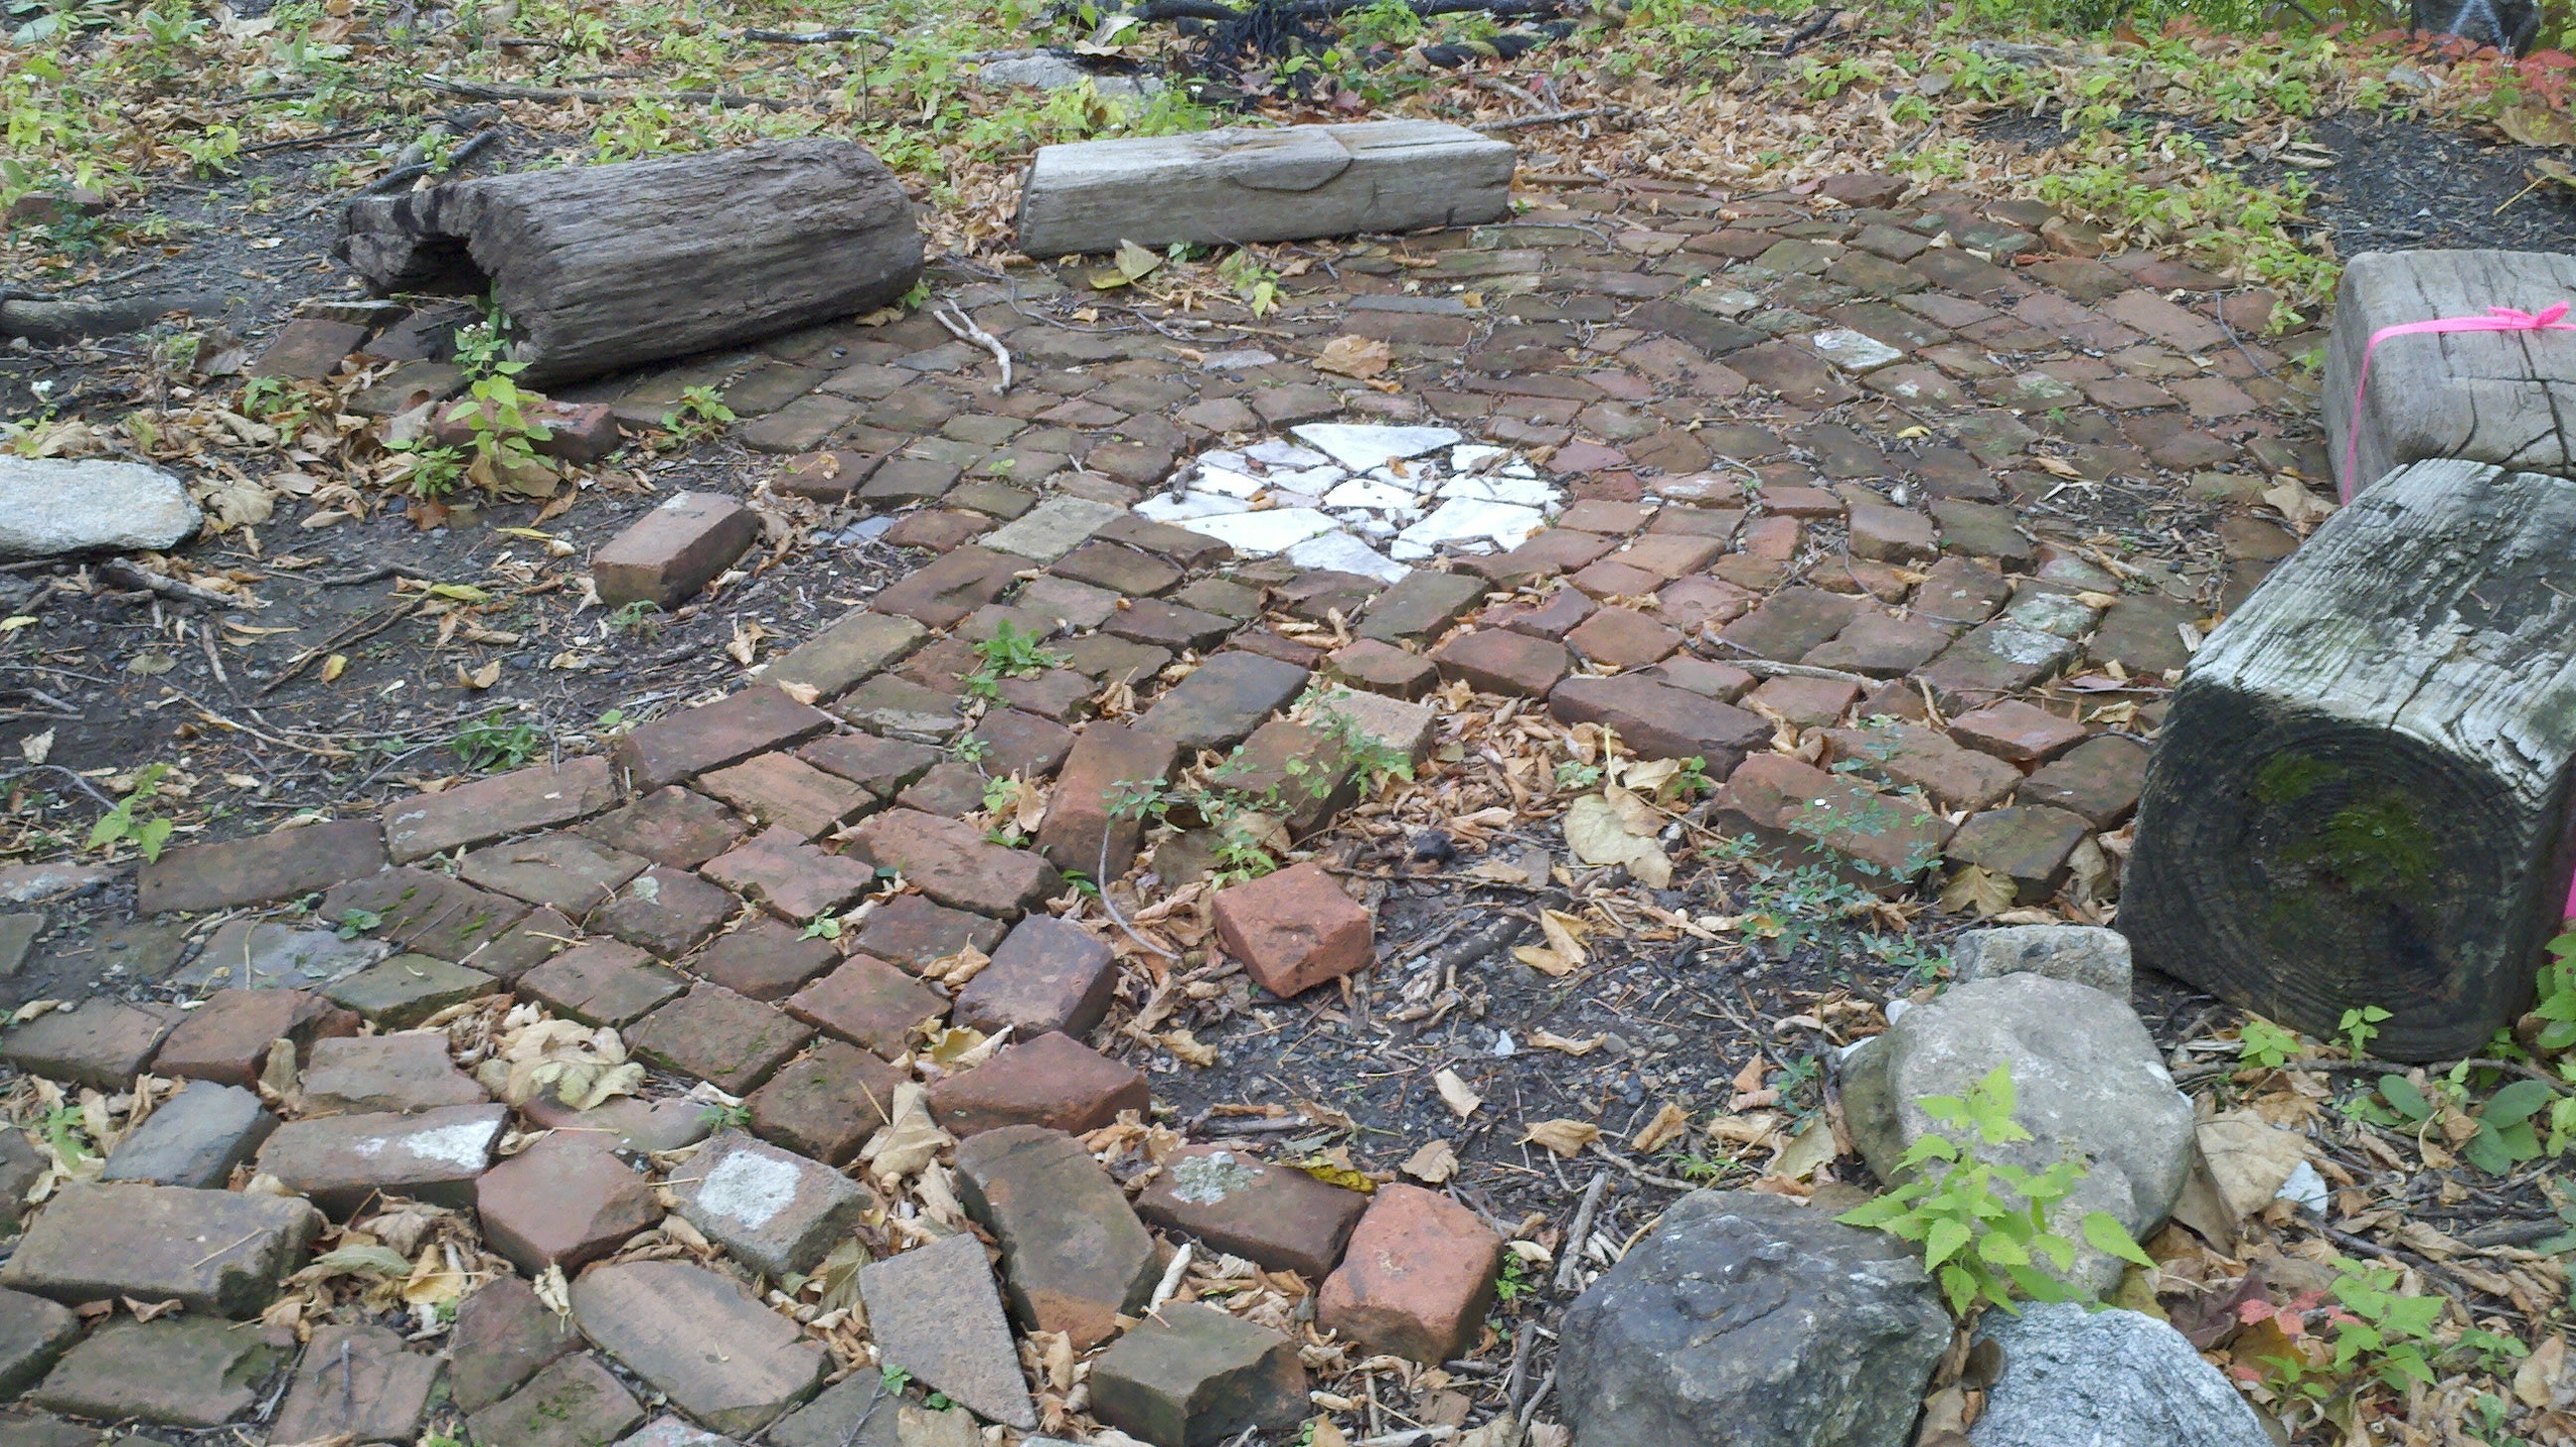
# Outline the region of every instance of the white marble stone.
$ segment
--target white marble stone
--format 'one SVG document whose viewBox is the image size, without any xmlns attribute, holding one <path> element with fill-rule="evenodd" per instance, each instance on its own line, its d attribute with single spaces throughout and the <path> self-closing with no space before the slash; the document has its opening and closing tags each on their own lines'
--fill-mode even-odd
<svg viewBox="0 0 2576 1447">
<path fill-rule="evenodd" d="M 1152 521 L 1176 524 L 1188 519 L 1208 517 L 1250 511 L 1249 504 L 1244 500 L 1211 493 L 1184 492 L 1180 494 L 1159 494 L 1140 503 L 1134 509 L 1137 514 Z"/>
<path fill-rule="evenodd" d="M 1845 328 L 1835 328 L 1814 334 L 1806 339 L 1808 346 L 1820 355 L 1854 373 L 1867 373 L 1902 360 L 1904 353 L 1860 332 Z"/>
<path fill-rule="evenodd" d="M 1268 475 L 1272 485 L 1304 491 L 1323 492 L 1350 476 L 1347 470 L 1336 466 L 1322 465 L 1309 467 L 1275 470 Z"/>
<path fill-rule="evenodd" d="M 1466 498 L 1550 510 L 1557 508 L 1562 500 L 1562 491 L 1552 484 L 1533 477 L 1498 475 L 1454 478 L 1440 485 L 1436 495 L 1442 498 Z"/>
<path fill-rule="evenodd" d="M 1343 483 L 1324 496 L 1324 504 L 1330 508 L 1387 509 L 1413 507 L 1417 494 L 1408 488 L 1370 479 L 1353 479 Z"/>
<path fill-rule="evenodd" d="M 1389 458 L 1409 458 L 1456 445 L 1463 440 L 1460 434 L 1446 427 L 1409 427 L 1360 424 L 1312 423 L 1291 428 L 1293 435 L 1349 468 L 1363 471 L 1383 465 Z"/>
<path fill-rule="evenodd" d="M 1246 449 L 1243 455 L 1267 467 L 1295 469 L 1308 468 L 1324 465 L 1329 459 L 1321 453 L 1278 439 L 1269 439 Z"/>
<path fill-rule="evenodd" d="M 1234 371 L 1272 364 L 1279 360 L 1275 355 L 1258 349 L 1239 349 L 1209 354 L 1199 365 L 1203 371 Z"/>
<path fill-rule="evenodd" d="M 1476 552 L 1514 548 L 1546 524 L 1546 515 L 1538 508 L 1474 498 L 1449 498 L 1420 521 L 1404 529 L 1392 554 L 1397 560 L 1412 561 L 1443 545 Z"/>
<path fill-rule="evenodd" d="M 1412 571 L 1410 567 L 1387 558 L 1348 532 L 1334 530 L 1303 541 L 1286 549 L 1284 555 L 1287 560 L 1301 567 L 1354 573 L 1392 583 L 1400 580 Z"/>
<path fill-rule="evenodd" d="M 1273 556 L 1304 540 L 1334 529 L 1334 519 L 1321 512 L 1304 508 L 1281 508 L 1175 520 L 1175 525 L 1228 544 L 1241 553 L 1254 556 Z"/>
<path fill-rule="evenodd" d="M 1248 473 L 1210 464 L 1203 459 L 1191 486 L 1193 490 L 1249 500 L 1258 497 L 1270 484 L 1266 479 L 1253 476 Z"/>
<path fill-rule="evenodd" d="M 1476 469 L 1497 466 L 1512 456 L 1509 449 L 1481 444 L 1463 444 L 1450 450 L 1449 465 L 1454 472 L 1465 472 Z"/>
</svg>

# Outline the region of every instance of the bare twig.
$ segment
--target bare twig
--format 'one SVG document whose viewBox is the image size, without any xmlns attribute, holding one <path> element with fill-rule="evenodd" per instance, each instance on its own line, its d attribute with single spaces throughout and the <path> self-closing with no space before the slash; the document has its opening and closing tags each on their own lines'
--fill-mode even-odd
<svg viewBox="0 0 2576 1447">
<path fill-rule="evenodd" d="M 1589 1239 L 1597 1212 L 1610 1180 L 1610 1173 L 1606 1169 L 1598 1171 L 1587 1186 L 1569 1229 L 1558 1260 L 1555 1284 L 1560 1293 L 1574 1291 L 1578 1282 L 1578 1263 L 1583 1244 Z"/>
<path fill-rule="evenodd" d="M 1624 108 L 1615 106 L 1596 106 L 1500 120 L 1476 124 L 1470 128 L 1480 133 L 1512 130 L 1624 114 Z"/>
<path fill-rule="evenodd" d="M 1013 365 L 1011 356 L 1002 342 L 982 328 L 951 303 L 930 309 L 929 314 L 957 339 L 981 346 L 993 355 L 1000 370 L 1000 379 L 993 389 L 996 395 L 1006 394 L 1013 382 Z"/>
<path fill-rule="evenodd" d="M 404 564 L 388 562 L 380 564 L 354 573 L 315 580 L 315 587 L 330 588 L 359 585 L 393 577 L 430 578 L 432 573 Z"/>
<path fill-rule="evenodd" d="M 704 104 L 727 108 L 756 106 L 775 111 L 810 108 L 824 104 L 819 101 L 794 100 L 712 91 L 624 93 L 584 89 L 517 86 L 457 80 L 433 76 L 422 78 L 421 84 L 438 91 L 481 99 L 557 102 L 575 100 L 593 103 L 618 104 L 642 101 L 675 104 Z"/>
<path fill-rule="evenodd" d="M 808 32 L 785 31 L 770 29 L 751 28 L 743 31 L 740 38 L 747 41 L 770 43 L 809 44 L 840 43 L 855 40 L 877 40 L 881 38 L 876 31 L 857 28 L 839 28 Z"/>
<path fill-rule="evenodd" d="M 100 576 L 128 587 L 144 589 L 167 598 L 227 609 L 250 607 L 248 600 L 212 591 L 150 571 L 127 559 L 115 558 L 100 564 Z"/>
<path fill-rule="evenodd" d="M 363 196 L 387 195 L 399 191 L 422 177 L 441 171 L 452 171 L 462 166 L 480 152 L 501 139 L 501 131 L 485 130 L 468 139 L 443 161 L 425 161 L 397 168 L 361 190 Z"/>
</svg>

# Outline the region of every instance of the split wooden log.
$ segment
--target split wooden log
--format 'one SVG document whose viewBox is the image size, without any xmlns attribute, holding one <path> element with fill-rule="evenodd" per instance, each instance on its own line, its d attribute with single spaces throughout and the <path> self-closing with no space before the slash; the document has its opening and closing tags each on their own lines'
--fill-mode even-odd
<svg viewBox="0 0 2576 1447">
<path fill-rule="evenodd" d="M 1458 126 L 1424 120 L 1230 130 L 1178 136 L 1097 141 L 1041 147 L 1027 175 L 1016 228 L 1021 251 L 1038 258 L 1111 251 L 1123 240 L 1147 246 L 1260 242 L 1484 223 L 1507 218 L 1516 148 Z"/>
<path fill-rule="evenodd" d="M 2372 353 L 2356 436 L 2352 417 L 2364 350 L 2371 335 L 2391 325 L 2454 317 L 2484 317 L 2494 305 L 2535 311 L 2576 299 L 2576 256 L 2494 251 L 2426 251 L 2358 254 L 2347 266 L 2340 284 L 2322 386 L 2330 457 L 2340 483 L 2356 493 L 2397 468 L 2429 459 L 2454 458 L 2576 478 L 2576 445 L 2563 420 L 2576 413 L 2576 331 L 2413 334 L 2386 340 Z"/>
<path fill-rule="evenodd" d="M 514 358 L 530 363 L 522 379 L 537 387 L 723 346 L 868 311 L 899 297 L 917 282 L 924 257 L 912 207 L 894 174 L 871 154 L 845 141 L 807 137 L 676 158 L 476 178 L 396 197 L 353 200 L 337 254 L 381 291 L 490 292 L 515 326 Z"/>
<path fill-rule="evenodd" d="M 2575 862 L 2568 809 L 2576 745 L 2576 483 L 2460 461 L 2427 461 L 2394 472 L 2328 521 L 2207 640 L 2188 666 L 2149 769 L 2118 923 L 2142 962 L 2313 1036 L 2335 1035 L 2345 1011 L 2376 1006 L 2391 1012 L 2374 1052 L 2411 1061 L 2472 1055 L 2530 1003 L 2543 942 L 2555 932 Z"/>
</svg>

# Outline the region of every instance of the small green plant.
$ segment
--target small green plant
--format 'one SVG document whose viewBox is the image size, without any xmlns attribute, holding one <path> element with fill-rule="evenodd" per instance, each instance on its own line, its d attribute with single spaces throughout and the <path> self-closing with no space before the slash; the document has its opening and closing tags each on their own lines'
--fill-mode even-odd
<svg viewBox="0 0 2576 1447">
<path fill-rule="evenodd" d="M 534 444 L 552 439 L 552 428 L 527 416 L 529 407 L 543 398 L 520 388 L 513 379 L 527 364 L 505 361 L 471 384 L 468 396 L 451 405 L 445 416 L 449 422 L 462 422 L 470 431 L 464 475 L 490 490 L 503 491 L 532 476 L 553 477 L 552 465 L 538 456 Z"/>
<path fill-rule="evenodd" d="M 1708 776 L 1705 757 L 1694 756 L 1684 761 L 1681 771 L 1675 776 L 1674 785 L 1686 799 L 1693 799 L 1713 793 L 1717 786 Z"/>
<path fill-rule="evenodd" d="M 131 843 L 147 861 L 156 861 L 175 827 L 171 819 L 155 817 L 137 818 L 136 808 L 157 796 L 159 780 L 168 772 L 168 765 L 156 763 L 140 770 L 127 794 L 94 825 L 88 839 L 88 848 L 112 853 L 118 844 Z"/>
<path fill-rule="evenodd" d="M 1500 1272 L 1496 1281 L 1496 1296 L 1502 1306 L 1509 1308 L 1535 1289 L 1535 1284 L 1530 1278 L 1528 1263 L 1518 1254 L 1506 1251 L 1504 1255 Z"/>
<path fill-rule="evenodd" d="M 354 940 L 382 926 L 383 916 L 378 912 L 355 908 L 345 908 L 334 930 L 341 940 Z"/>
<path fill-rule="evenodd" d="M 842 933 L 842 923 L 837 917 L 827 914 L 822 914 L 815 917 L 804 926 L 799 937 L 803 939 L 813 939 L 838 940 Z"/>
<path fill-rule="evenodd" d="M 496 308 L 482 320 L 459 329 L 452 334 L 454 363 L 465 378 L 477 380 L 496 374 L 508 359 L 507 316 Z"/>
<path fill-rule="evenodd" d="M 1555 783 L 1558 790 L 1571 791 L 1588 790 L 1599 783 L 1604 772 L 1601 766 L 1569 760 L 1559 764 L 1555 771 Z"/>
<path fill-rule="evenodd" d="M 2246 1068 L 2277 1069 L 2301 1053 L 2300 1039 L 2296 1034 L 2259 1017 L 2249 1017 L 2240 1033 L 2239 1065 Z"/>
<path fill-rule="evenodd" d="M 496 709 L 481 719 L 463 726 L 451 742 L 451 748 L 466 771 L 476 773 L 516 769 L 533 757 L 544 742 L 536 725 L 526 722 L 511 723 L 507 712 Z"/>
<path fill-rule="evenodd" d="M 2461 1349 L 2508 1357 L 2517 1345 L 2474 1328 L 2447 1345 L 2434 1334 L 2444 1301 L 2440 1296 L 2400 1295 L 2403 1274 L 2395 1269 L 2337 1257 L 2335 1281 L 2327 1291 L 2304 1293 L 2282 1306 L 2259 1299 L 2241 1306 L 2238 1315 L 2247 1322 L 2270 1320 L 2294 1344 L 2304 1339 L 2321 1340 L 2324 1362 L 2307 1355 L 2269 1357 L 2238 1367 L 2239 1374 L 2266 1384 L 2276 1391 L 2322 1401 L 2338 1392 L 2354 1375 L 2367 1374 L 2392 1391 L 2406 1392 L 2412 1384 L 2432 1384 L 2435 1360 Z"/>
<path fill-rule="evenodd" d="M 971 733 L 961 733 L 949 745 L 947 751 L 955 761 L 972 766 L 980 766 L 990 753 L 991 747 L 989 740 Z"/>
<path fill-rule="evenodd" d="M 1982 1158 L 1988 1149 L 2032 1139 L 2013 1118 L 2015 1095 L 2009 1065 L 2001 1065 L 1963 1095 L 1922 1097 L 1915 1104 L 1935 1121 L 1967 1134 L 1965 1142 L 1936 1132 L 1921 1137 L 1899 1162 L 1898 1171 L 1912 1176 L 1885 1195 L 1838 1217 L 1844 1223 L 1879 1229 L 1920 1246 L 1952 1310 L 1963 1317 L 1980 1300 L 2012 1312 L 2015 1294 L 2042 1302 L 2081 1299 L 2078 1290 L 2041 1267 L 2044 1261 L 2067 1273 L 2075 1262 L 2075 1243 L 2052 1231 L 2048 1216 L 2089 1169 L 2081 1158 L 2062 1159 L 2039 1173 Z M 2135 1264 L 2153 1265 L 2119 1221 L 2104 1212 L 2091 1212 L 2081 1220 L 2082 1235 L 2095 1249 Z"/>
<path fill-rule="evenodd" d="M 746 1104 L 729 1105 L 709 1105 L 702 1110 L 701 1123 L 713 1131 L 750 1129 L 751 1113 Z"/>
<path fill-rule="evenodd" d="M 913 1379 L 912 1375 L 908 1370 L 888 1363 L 880 1371 L 880 1389 L 888 1395 L 899 1395 L 907 1389 Z"/>
<path fill-rule="evenodd" d="M 2468 1067 L 2464 1062 L 2446 1079 L 2429 1080 L 2422 1088 L 2405 1075 L 2384 1074 L 2377 1083 L 2378 1104 L 2364 1099 L 2346 1107 L 2352 1116 L 2385 1127 L 2438 1132 L 2455 1116 L 2474 1122 L 2476 1128 L 2459 1146 L 2460 1156 L 2481 1170 L 2498 1176 L 2545 1153 L 2533 1118 L 2559 1100 L 2558 1093 L 2542 1081 L 2522 1078 L 2506 1085 L 2473 1111 L 2466 1108 Z"/>
<path fill-rule="evenodd" d="M 413 496 L 434 500 L 452 495 L 465 480 L 467 463 L 464 453 L 453 447 L 425 445 L 427 438 L 415 438 L 404 444 L 397 444 L 393 449 L 404 454 L 403 482 Z"/>
<path fill-rule="evenodd" d="M 662 426 L 677 445 L 692 446 L 720 435 L 738 416 L 724 403 L 716 389 L 711 386 L 700 385 L 684 388 L 677 406 L 663 415 Z"/>
<path fill-rule="evenodd" d="M 2338 1028 L 2343 1037 L 2349 1058 L 2356 1061 L 2368 1058 L 2370 1042 L 2381 1032 L 2377 1027 L 2391 1017 L 2391 1012 L 2378 1006 L 2366 1005 L 2342 1012 Z"/>
<path fill-rule="evenodd" d="M 608 615 L 604 622 L 611 631 L 641 639 L 653 637 L 661 628 L 656 616 L 662 611 L 659 605 L 649 600 L 639 599 L 623 604 Z"/>
<path fill-rule="evenodd" d="M 49 1143 L 66 1166 L 76 1165 L 94 1153 L 84 1130 L 84 1113 L 78 1105 L 68 1102 L 49 1109 L 44 1118 L 43 1128 Z"/>
<path fill-rule="evenodd" d="M 2548 959 L 2541 968 L 2536 1001 L 2531 1013 L 2544 1022 L 2532 1043 L 2536 1052 L 2553 1053 L 2576 1046 L 2576 931 L 2555 936 L 2547 945 Z"/>
<path fill-rule="evenodd" d="M 963 676 L 962 682 L 969 696 L 990 699 L 998 698 L 1000 679 L 1032 676 L 1064 665 L 1065 657 L 1042 648 L 1040 637 L 1005 620 L 998 622 L 993 636 L 972 645 L 984 666 Z"/>
<path fill-rule="evenodd" d="M 1258 319 L 1279 309 L 1280 275 L 1249 250 L 1238 248 L 1217 266 L 1218 275 Z"/>
<path fill-rule="evenodd" d="M 1425 24 L 1420 14 L 1405 0 L 1372 0 L 1369 4 L 1343 14 L 1340 23 L 1346 38 L 1361 46 L 1377 44 L 1399 49 L 1415 44 L 1425 33 Z"/>
</svg>

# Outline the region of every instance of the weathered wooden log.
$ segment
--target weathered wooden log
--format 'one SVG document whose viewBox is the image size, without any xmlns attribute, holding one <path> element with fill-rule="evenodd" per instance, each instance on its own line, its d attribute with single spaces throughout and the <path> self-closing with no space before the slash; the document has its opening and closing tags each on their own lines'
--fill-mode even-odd
<svg viewBox="0 0 2576 1447">
<path fill-rule="evenodd" d="M 1026 177 L 1016 233 L 1022 252 L 1039 257 L 1111 251 L 1123 240 L 1150 246 L 1260 242 L 1492 222 L 1507 218 L 1516 147 L 1460 127 L 1422 120 L 1230 130 L 1178 136 L 1097 141 L 1041 147 Z"/>
<path fill-rule="evenodd" d="M 921 275 L 922 246 L 911 205 L 894 174 L 870 153 L 845 141 L 807 137 L 682 157 L 476 178 L 400 196 L 351 201 L 337 254 L 382 291 L 490 292 L 515 326 L 514 358 L 530 363 L 522 379 L 539 386 L 715 348 L 873 309 L 905 293 Z"/>
<path fill-rule="evenodd" d="M 2397 1059 L 2438 1059 L 2473 1054 L 2530 1001 L 2543 943 L 2556 929 L 2571 876 L 2570 783 L 2576 751 L 2576 482 L 2458 461 L 2428 461 L 2397 470 L 2329 520 L 2206 641 L 2188 666 L 2149 768 L 2119 920 L 2140 961 L 2308 1034 L 2333 1035 L 2345 1010 L 2376 1006 L 2392 1012 L 2374 1050 Z"/>
<path fill-rule="evenodd" d="M 2454 317 L 2483 317 L 2495 305 L 2535 311 L 2576 298 L 2576 256 L 2494 251 L 2426 251 L 2359 254 L 2348 263 L 2340 285 L 2323 381 L 2324 420 L 2335 476 L 2355 493 L 2409 463 L 2448 457 L 2576 478 L 2576 442 L 2562 420 L 2576 413 L 2576 332 L 2418 333 L 2389 339 L 2372 356 L 2356 434 L 2352 418 L 2364 351 L 2372 334 L 2391 325 Z"/>
</svg>

